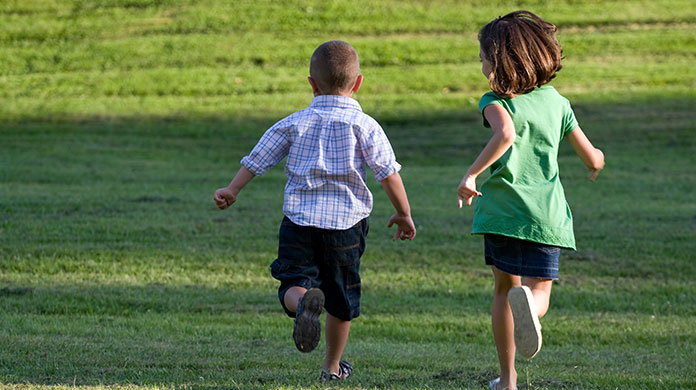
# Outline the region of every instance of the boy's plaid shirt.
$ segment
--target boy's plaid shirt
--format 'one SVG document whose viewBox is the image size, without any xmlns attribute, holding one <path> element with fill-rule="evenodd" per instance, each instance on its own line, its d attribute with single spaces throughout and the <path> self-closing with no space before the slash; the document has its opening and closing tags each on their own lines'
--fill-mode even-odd
<svg viewBox="0 0 696 390">
<path fill-rule="evenodd" d="M 277 164 L 287 156 L 285 171 L 288 181 L 285 187 L 284 214 L 296 224 L 334 230 L 348 229 L 369 215 L 374 201 L 365 181 L 365 164 L 371 168 L 377 180 L 381 181 L 400 170 L 401 166 L 396 160 L 393 150 L 381 126 L 371 117 L 363 113 L 358 101 L 348 97 L 333 95 L 322 95 L 313 98 L 310 106 L 283 119 L 268 129 L 248 156 L 242 158 L 241 163 L 256 175 L 263 175 L 267 169 Z"/>
</svg>

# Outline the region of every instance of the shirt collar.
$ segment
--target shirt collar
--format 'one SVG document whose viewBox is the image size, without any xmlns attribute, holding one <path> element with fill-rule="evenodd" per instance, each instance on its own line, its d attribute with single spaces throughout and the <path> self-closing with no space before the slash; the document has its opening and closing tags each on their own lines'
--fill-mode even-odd
<svg viewBox="0 0 696 390">
<path fill-rule="evenodd" d="M 324 108 L 328 107 L 343 108 L 352 108 L 357 110 L 362 111 L 360 104 L 354 99 L 350 97 L 337 95 L 320 95 L 314 97 L 310 105 L 311 108 Z"/>
</svg>

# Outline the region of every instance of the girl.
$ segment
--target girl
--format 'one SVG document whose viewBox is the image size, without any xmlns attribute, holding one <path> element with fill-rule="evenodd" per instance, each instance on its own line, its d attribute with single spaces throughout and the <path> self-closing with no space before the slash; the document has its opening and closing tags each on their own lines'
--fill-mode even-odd
<svg viewBox="0 0 696 390">
<path fill-rule="evenodd" d="M 457 188 L 460 208 L 464 200 L 469 206 L 476 197 L 472 234 L 484 234 L 485 262 L 492 267 L 495 283 L 492 314 L 492 324 L 501 370 L 500 377 L 490 382 L 491 390 L 516 389 L 517 374 L 514 365 L 515 351 L 528 358 L 534 357 L 542 345 L 539 319 L 547 312 L 553 280 L 558 278 L 558 263 L 560 248 L 575 249 L 572 218 L 559 177 L 557 158 L 560 141 L 566 137 L 590 173 L 589 180 L 593 182 L 604 165 L 604 154 L 593 146 L 580 128 L 568 101 L 551 86 L 546 85 L 561 68 L 561 46 L 556 38 L 554 25 L 527 11 L 516 11 L 493 20 L 479 31 L 480 53 L 483 74 L 488 79 L 492 92 L 485 93 L 479 103 L 484 126 L 493 129 L 493 136 L 469 169 Z M 476 177 L 489 166 L 492 174 L 482 184 L 479 192 L 476 187 Z"/>
</svg>

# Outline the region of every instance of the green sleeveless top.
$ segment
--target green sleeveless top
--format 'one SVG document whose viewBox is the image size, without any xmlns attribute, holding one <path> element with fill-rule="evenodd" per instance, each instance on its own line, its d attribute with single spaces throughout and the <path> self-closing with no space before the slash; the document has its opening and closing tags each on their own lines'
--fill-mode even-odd
<svg viewBox="0 0 696 390">
<path fill-rule="evenodd" d="M 479 103 L 481 114 L 487 105 L 496 104 L 503 106 L 511 116 L 516 130 L 516 139 L 508 151 L 490 167 L 491 174 L 480 186 L 481 197 L 476 198 L 472 234 L 492 233 L 575 250 L 572 215 L 560 181 L 557 157 L 560 143 L 564 137 L 576 128 L 578 124 L 569 102 L 551 86 L 545 85 L 530 92 L 513 98 L 502 98 L 491 92 L 484 94 Z M 490 126 L 484 116 L 484 127 Z"/>
</svg>

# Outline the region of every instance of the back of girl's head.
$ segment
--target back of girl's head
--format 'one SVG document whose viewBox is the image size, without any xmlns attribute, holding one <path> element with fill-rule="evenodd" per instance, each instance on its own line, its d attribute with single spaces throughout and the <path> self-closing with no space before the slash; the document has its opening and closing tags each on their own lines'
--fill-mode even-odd
<svg viewBox="0 0 696 390">
<path fill-rule="evenodd" d="M 491 73 L 488 77 L 492 91 L 502 97 L 511 97 L 529 92 L 536 88 L 549 82 L 561 68 L 562 48 L 556 37 L 556 26 L 527 11 L 515 11 L 492 21 L 483 27 L 479 33 L 479 38 L 481 53 L 490 64 Z"/>
</svg>

